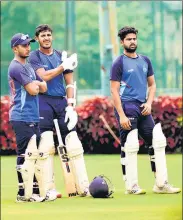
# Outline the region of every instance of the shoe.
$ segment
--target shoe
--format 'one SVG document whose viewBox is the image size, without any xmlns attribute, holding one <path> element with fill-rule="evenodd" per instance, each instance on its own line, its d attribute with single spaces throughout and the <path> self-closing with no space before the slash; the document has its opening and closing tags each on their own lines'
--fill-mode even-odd
<svg viewBox="0 0 183 220">
<path fill-rule="evenodd" d="M 45 199 L 38 194 L 32 194 L 31 198 L 29 199 L 31 203 L 32 202 L 43 202 L 44 200 Z"/>
<path fill-rule="evenodd" d="M 153 188 L 153 192 L 155 193 L 162 194 L 171 194 L 180 193 L 181 191 L 181 189 L 179 188 L 177 188 L 171 185 L 166 181 L 163 187 L 159 187 L 155 184 Z"/>
<path fill-rule="evenodd" d="M 83 193 L 79 194 L 80 197 L 87 197 L 91 196 L 89 190 L 88 186 Z"/>
<path fill-rule="evenodd" d="M 28 202 L 28 200 L 23 196 L 19 196 L 21 195 L 17 194 L 17 197 L 15 202 L 19 203 Z"/>
<path fill-rule="evenodd" d="M 53 194 L 56 194 L 57 198 L 62 198 L 62 194 L 55 189 L 50 189 L 52 190 L 48 190 Z"/>
<path fill-rule="evenodd" d="M 44 200 L 44 198 L 39 196 L 38 194 L 34 194 L 29 198 L 31 199 L 26 199 L 25 196 L 20 196 L 18 193 L 16 200 L 17 203 L 28 202 L 43 202 Z"/>
<path fill-rule="evenodd" d="M 145 190 L 140 188 L 136 183 L 132 188 L 131 190 L 126 190 L 125 194 L 130 194 L 139 195 L 144 194 L 147 192 Z"/>
<path fill-rule="evenodd" d="M 46 195 L 46 196 L 43 201 L 46 202 L 53 201 L 57 199 L 57 195 L 54 191 L 50 190 L 49 190 Z"/>
</svg>

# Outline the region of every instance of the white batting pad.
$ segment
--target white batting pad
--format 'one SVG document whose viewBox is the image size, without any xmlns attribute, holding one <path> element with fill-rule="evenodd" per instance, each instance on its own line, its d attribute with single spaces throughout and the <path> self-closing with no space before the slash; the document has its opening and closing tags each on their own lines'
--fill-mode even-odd
<svg viewBox="0 0 183 220">
<path fill-rule="evenodd" d="M 163 133 L 160 122 L 159 124 L 156 124 L 153 130 L 153 146 L 155 154 L 155 158 L 156 172 L 156 182 L 157 186 L 162 187 L 164 186 L 165 180 L 166 182 L 168 178 L 167 171 L 166 159 L 165 152 L 166 144 L 167 146 L 166 138 Z"/>
<path fill-rule="evenodd" d="M 35 162 L 38 156 L 38 153 L 36 141 L 36 135 L 33 135 L 30 140 L 28 144 L 27 148 L 25 152 L 25 160 L 23 164 L 17 167 L 17 171 L 21 172 L 21 173 L 23 180 L 24 186 L 25 198 L 28 199 L 32 196 L 33 188 L 33 181 L 35 169 Z"/>
<path fill-rule="evenodd" d="M 45 198 L 47 190 L 55 188 L 54 181 L 54 174 L 53 161 L 53 157 L 55 150 L 54 146 L 53 133 L 52 131 L 46 131 L 41 134 L 41 137 L 40 142 L 38 147 L 38 151 L 39 153 L 38 158 L 36 164 L 35 174 L 39 185 L 40 195 Z"/>
<path fill-rule="evenodd" d="M 122 165 L 125 165 L 126 172 L 126 176 L 124 176 L 125 183 L 126 187 L 127 190 L 131 190 L 134 185 L 137 184 L 138 186 L 138 178 L 137 159 L 137 153 L 139 149 L 138 132 L 138 131 L 139 130 L 135 129 L 131 131 L 130 131 L 127 137 L 124 147 L 125 154 L 125 158 L 122 158 Z"/>
<path fill-rule="evenodd" d="M 71 162 L 72 169 L 74 173 L 74 176 L 76 183 L 77 190 L 80 195 L 84 196 L 88 194 L 89 192 L 89 183 L 86 168 L 84 159 L 83 154 L 83 148 L 81 143 L 76 132 L 74 130 L 67 135 L 65 140 L 67 152 Z"/>
</svg>

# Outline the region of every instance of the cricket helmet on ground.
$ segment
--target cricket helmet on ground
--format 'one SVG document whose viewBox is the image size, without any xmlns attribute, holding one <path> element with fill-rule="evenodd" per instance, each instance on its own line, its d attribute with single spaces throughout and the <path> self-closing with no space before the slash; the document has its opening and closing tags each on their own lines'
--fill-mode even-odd
<svg viewBox="0 0 183 220">
<path fill-rule="evenodd" d="M 108 198 L 113 194 L 114 190 L 114 188 L 111 182 L 108 178 L 103 175 L 98 175 L 100 176 L 96 176 L 90 184 L 89 186 L 89 190 L 92 197 L 93 196 L 95 198 Z"/>
</svg>

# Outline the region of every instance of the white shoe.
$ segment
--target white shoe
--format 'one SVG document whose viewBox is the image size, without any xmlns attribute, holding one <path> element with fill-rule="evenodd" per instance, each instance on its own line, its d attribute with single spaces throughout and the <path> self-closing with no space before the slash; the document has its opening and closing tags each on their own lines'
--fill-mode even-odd
<svg viewBox="0 0 183 220">
<path fill-rule="evenodd" d="M 80 197 L 87 197 L 91 196 L 89 190 L 89 188 L 87 187 L 84 192 L 84 193 L 79 194 Z"/>
<path fill-rule="evenodd" d="M 136 183 L 132 188 L 131 190 L 126 190 L 125 194 L 130 194 L 139 195 L 144 194 L 147 192 L 145 190 L 140 188 Z"/>
<path fill-rule="evenodd" d="M 31 199 L 27 199 L 23 196 L 20 196 L 18 193 L 16 200 L 17 203 L 28 202 L 43 202 L 44 200 L 44 198 L 39 196 L 38 194 L 34 194 L 29 198 Z"/>
<path fill-rule="evenodd" d="M 57 196 L 55 192 L 52 192 L 52 190 L 49 190 L 46 195 L 45 199 L 43 200 L 46 202 L 53 201 L 57 199 Z"/>
<path fill-rule="evenodd" d="M 49 192 L 51 192 L 51 193 L 56 195 L 57 198 L 62 198 L 62 194 L 55 189 L 50 189 Z"/>
<path fill-rule="evenodd" d="M 173 194 L 181 192 L 181 189 L 179 188 L 177 188 L 171 185 L 166 181 L 163 187 L 159 187 L 155 184 L 153 188 L 153 192 L 155 193 L 162 194 Z"/>
<path fill-rule="evenodd" d="M 44 200 L 44 198 L 43 197 L 39 197 L 41 196 L 37 194 L 32 194 L 31 199 L 30 197 L 30 202 L 43 202 Z"/>
</svg>

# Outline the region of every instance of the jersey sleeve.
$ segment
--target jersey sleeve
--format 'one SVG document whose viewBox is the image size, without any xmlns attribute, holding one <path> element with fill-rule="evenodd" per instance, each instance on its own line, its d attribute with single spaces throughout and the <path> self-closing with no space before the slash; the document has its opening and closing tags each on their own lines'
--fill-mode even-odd
<svg viewBox="0 0 183 220">
<path fill-rule="evenodd" d="M 148 64 L 148 68 L 147 77 L 154 75 L 154 71 L 152 65 L 152 64 L 149 58 L 145 56 L 143 56 L 146 61 Z"/>
<path fill-rule="evenodd" d="M 21 67 L 17 67 L 13 68 L 11 72 L 10 71 L 10 76 L 11 78 L 16 80 L 17 81 L 23 86 L 27 85 L 27 84 L 32 82 L 32 80 L 26 70 L 25 68 L 24 70 L 24 68 L 20 66 Z"/>
<path fill-rule="evenodd" d="M 36 70 L 40 68 L 44 68 L 44 63 L 43 65 L 38 55 L 38 52 L 36 51 L 32 51 L 30 54 L 29 58 L 28 59 L 29 64 L 30 63 L 35 72 L 36 72 Z"/>
<path fill-rule="evenodd" d="M 114 81 L 118 81 L 121 82 L 122 78 L 122 67 L 121 56 L 119 57 L 113 62 L 110 72 L 110 80 Z"/>
<path fill-rule="evenodd" d="M 35 71 L 36 79 L 37 80 L 39 80 L 37 81 L 43 82 L 43 80 Z"/>
</svg>

